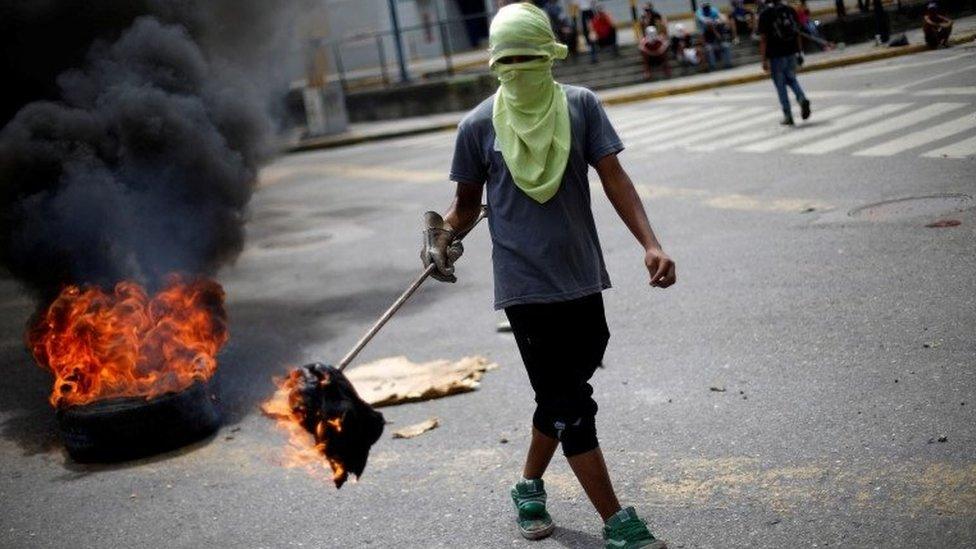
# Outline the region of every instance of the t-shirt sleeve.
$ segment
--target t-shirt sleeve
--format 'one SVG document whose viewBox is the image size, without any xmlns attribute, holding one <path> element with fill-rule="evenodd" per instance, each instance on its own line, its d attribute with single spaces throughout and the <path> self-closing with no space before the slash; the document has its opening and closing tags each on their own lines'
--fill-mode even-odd
<svg viewBox="0 0 976 549">
<path fill-rule="evenodd" d="M 592 166 L 607 155 L 620 153 L 624 148 L 601 103 L 593 93 L 589 92 L 584 97 L 584 108 L 586 124 L 585 149 L 585 160 Z"/>
<path fill-rule="evenodd" d="M 455 144 L 455 148 L 449 177 L 451 181 L 462 183 L 484 183 L 488 176 L 488 170 L 481 146 L 481 138 L 476 126 L 465 119 L 459 126 Z"/>
</svg>

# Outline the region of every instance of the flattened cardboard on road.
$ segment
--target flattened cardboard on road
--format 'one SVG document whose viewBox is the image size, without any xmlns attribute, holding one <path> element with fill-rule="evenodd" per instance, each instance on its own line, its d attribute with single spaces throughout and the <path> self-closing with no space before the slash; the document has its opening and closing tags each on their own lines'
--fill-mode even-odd
<svg viewBox="0 0 976 549">
<path fill-rule="evenodd" d="M 403 356 L 382 359 L 369 363 L 355 366 L 348 371 L 347 377 L 354 385 L 361 398 L 375 407 L 435 399 L 477 389 L 484 372 L 499 367 L 495 364 L 480 356 L 465 357 L 456 361 L 438 360 L 422 363 L 415 363 Z"/>
<path fill-rule="evenodd" d="M 393 433 L 393 438 L 398 439 L 406 439 L 413 438 L 438 427 L 439 425 L 439 419 L 436 417 L 432 417 L 419 423 L 413 424 L 400 429 Z"/>
</svg>

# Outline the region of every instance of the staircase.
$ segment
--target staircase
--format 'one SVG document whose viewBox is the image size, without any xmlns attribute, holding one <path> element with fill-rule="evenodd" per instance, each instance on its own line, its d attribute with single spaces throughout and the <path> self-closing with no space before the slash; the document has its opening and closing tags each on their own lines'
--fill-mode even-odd
<svg viewBox="0 0 976 549">
<path fill-rule="evenodd" d="M 585 87 L 596 90 L 623 86 L 645 82 L 643 62 L 639 51 L 634 44 L 620 46 L 620 57 L 615 57 L 609 48 L 602 49 L 598 54 L 598 63 L 591 65 L 588 51 L 581 51 L 575 58 L 571 56 L 565 60 L 557 63 L 554 68 L 555 79 L 560 82 Z M 752 63 L 759 63 L 758 44 L 746 37 L 737 45 L 732 46 L 732 65 L 737 66 Z M 672 77 L 689 75 L 708 71 L 705 59 L 696 67 L 682 67 L 669 51 L 669 63 L 672 70 Z M 660 66 L 653 67 L 652 80 L 665 79 Z M 719 72 L 723 68 L 715 68 Z"/>
</svg>

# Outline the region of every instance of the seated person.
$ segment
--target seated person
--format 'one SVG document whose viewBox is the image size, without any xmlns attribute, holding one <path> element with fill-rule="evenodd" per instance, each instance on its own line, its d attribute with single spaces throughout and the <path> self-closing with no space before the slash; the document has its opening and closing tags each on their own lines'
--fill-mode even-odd
<svg viewBox="0 0 976 549">
<path fill-rule="evenodd" d="M 570 55 L 575 59 L 579 52 L 578 33 L 577 28 L 572 19 L 568 17 L 562 17 L 559 21 L 556 31 L 557 38 L 563 43 L 567 45 Z"/>
<path fill-rule="evenodd" d="M 651 79 L 653 66 L 660 66 L 666 78 L 670 78 L 671 71 L 667 56 L 669 45 L 666 37 L 662 37 L 658 32 L 657 28 L 653 26 L 647 26 L 644 30 L 644 37 L 640 40 L 639 48 L 642 54 L 645 69 L 644 72 L 645 79 Z"/>
<path fill-rule="evenodd" d="M 675 26 L 675 31 L 671 37 L 671 50 L 674 56 L 681 64 L 685 68 L 700 65 L 701 54 L 699 49 L 695 43 L 693 36 L 688 32 L 684 25 L 680 23 Z"/>
<path fill-rule="evenodd" d="M 591 45 L 591 63 L 597 63 L 597 49 L 601 47 L 611 46 L 615 56 L 619 56 L 616 28 L 613 21 L 610 16 L 601 5 L 597 4 L 594 9 L 594 14 L 592 18 L 589 22 L 589 34 Z"/>
<path fill-rule="evenodd" d="M 575 58 L 578 54 L 578 33 L 575 25 L 572 19 L 563 15 L 561 6 L 558 0 L 550 0 L 545 4 L 544 8 L 549 18 L 552 29 L 558 41 L 566 45 L 570 54 Z"/>
<path fill-rule="evenodd" d="M 755 27 L 756 19 L 754 12 L 745 7 L 743 0 L 731 0 L 732 9 L 730 13 L 730 17 L 732 21 L 733 29 L 736 36 L 747 34 L 751 36 L 754 40 L 758 38 Z"/>
<path fill-rule="evenodd" d="M 731 47 L 729 35 L 732 31 L 719 11 L 712 6 L 707 0 L 698 11 L 696 18 L 701 27 L 702 43 L 708 65 L 709 70 L 714 70 L 720 57 L 725 68 L 730 68 L 732 64 L 731 59 Z"/>
<path fill-rule="evenodd" d="M 936 2 L 931 2 L 926 6 L 926 10 L 923 16 L 923 30 L 927 46 L 932 49 L 949 46 L 948 40 L 950 36 L 952 28 L 952 20 L 938 12 L 938 6 Z"/>
<path fill-rule="evenodd" d="M 643 7 L 643 11 L 640 17 L 640 26 L 642 30 L 648 27 L 654 27 L 661 38 L 668 39 L 668 26 L 667 18 L 662 14 L 655 10 L 651 2 L 647 2 Z"/>
</svg>

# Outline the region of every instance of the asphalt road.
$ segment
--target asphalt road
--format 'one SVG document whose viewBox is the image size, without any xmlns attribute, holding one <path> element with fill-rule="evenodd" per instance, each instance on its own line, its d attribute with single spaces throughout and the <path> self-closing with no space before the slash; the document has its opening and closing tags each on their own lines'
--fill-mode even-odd
<svg viewBox="0 0 976 549">
<path fill-rule="evenodd" d="M 970 547 L 976 544 L 976 276 L 976 217 L 973 200 L 957 197 L 907 202 L 849 215 L 856 208 L 895 198 L 976 193 L 976 51 L 958 48 L 801 76 L 815 106 L 812 121 L 792 130 L 778 127 L 772 84 L 762 83 L 610 109 L 629 147 L 620 158 L 639 186 L 659 236 L 678 264 L 679 284 L 665 292 L 648 288 L 639 250 L 595 183 L 593 205 L 614 288 L 605 295 L 612 334 L 605 367 L 594 377 L 601 439 L 621 500 L 637 506 L 654 531 L 677 547 Z M 270 377 L 306 360 L 336 361 L 417 271 L 420 213 L 448 206 L 453 186 L 445 180 L 454 136 L 444 133 L 284 157 L 266 169 L 253 204 L 247 248 L 236 264 L 222 271 L 232 317 L 232 340 L 220 360 L 227 424 L 216 437 L 181 452 L 119 466 L 85 467 L 68 462 L 55 435 L 47 375 L 31 363 L 22 345 L 22 328 L 32 306 L 11 280 L 0 281 L 0 547 L 529 547 L 515 532 L 507 488 L 519 474 L 533 402 L 511 335 L 495 333 L 488 231 L 476 230 L 458 267 L 459 284 L 426 286 L 363 354 L 360 361 L 401 354 L 420 360 L 482 354 L 501 364 L 474 393 L 383 410 L 396 427 L 436 416 L 442 427 L 411 440 L 380 439 L 362 480 L 337 491 L 323 479 L 280 466 L 284 438 L 256 407 L 271 391 Z M 600 522 L 559 457 L 546 478 L 558 531 L 541 547 L 598 547 Z M 925 224 L 948 218 L 962 221 L 956 228 L 925 228 Z"/>
</svg>

